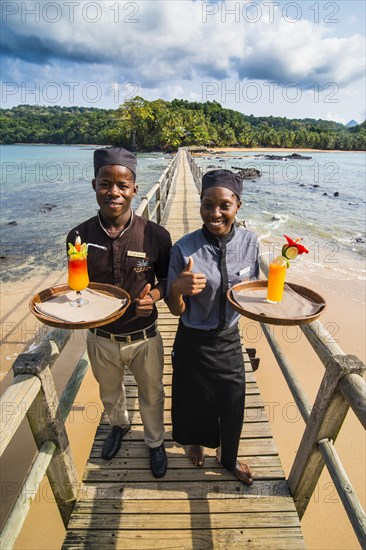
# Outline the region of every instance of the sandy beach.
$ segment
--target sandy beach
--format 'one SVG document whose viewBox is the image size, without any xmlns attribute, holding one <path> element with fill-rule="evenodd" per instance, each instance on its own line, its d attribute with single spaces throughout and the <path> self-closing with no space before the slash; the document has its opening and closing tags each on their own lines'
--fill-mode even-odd
<svg viewBox="0 0 366 550">
<path fill-rule="evenodd" d="M 242 317 L 242 333 L 247 346 L 256 348 L 260 363 L 257 377 L 286 475 L 290 471 L 304 427 L 303 421 L 294 405 L 293 400 L 258 323 Z M 4 283 L 1 289 L 2 299 L 1 315 L 2 319 L 2 393 L 12 380 L 12 373 L 8 372 L 15 358 L 40 329 L 44 330 L 28 308 L 29 298 L 39 290 L 64 282 L 66 274 L 61 271 L 16 283 Z M 357 281 L 349 282 L 353 291 L 346 293 L 343 281 L 330 280 L 318 274 L 311 286 L 324 296 L 327 302 L 327 308 L 321 319 L 345 353 L 356 354 L 360 359 L 365 360 L 364 334 L 365 330 L 364 283 Z M 359 545 L 328 473 L 324 472 L 302 522 L 307 547 L 314 550 L 343 549 L 358 549 Z M 80 479 L 91 447 L 102 409 L 96 384 L 89 369 L 67 423 L 68 434 Z M 47 481 L 44 481 L 15 547 L 20 550 L 59 549 L 62 545 L 64 530 Z M 275 327 L 275 335 L 307 393 L 309 400 L 313 402 L 324 371 L 323 366 L 298 328 Z M 349 412 L 336 445 L 355 490 L 364 506 L 365 502 L 365 435 L 353 413 Z M 7 451 L 2 464 L 7 485 L 9 498 L 3 498 L 3 511 L 4 515 L 12 493 L 29 466 L 34 447 L 29 429 L 24 424 L 17 438 Z M 53 370 L 57 388 L 60 393 L 75 364 L 85 349 L 85 336 L 82 331 L 75 331 Z M 299 283 L 304 282 L 299 275 L 291 274 L 290 281 Z"/>
<path fill-rule="evenodd" d="M 280 153 L 282 152 L 286 153 L 299 152 L 318 152 L 322 153 L 327 152 L 331 153 L 335 152 L 348 153 L 353 153 L 357 152 L 362 153 L 362 151 L 355 151 L 333 150 L 328 150 L 305 148 L 270 148 L 258 147 L 248 148 L 240 147 L 236 148 L 228 147 L 223 147 L 221 148 L 213 148 L 209 150 L 217 152 L 221 151 L 224 152 L 263 152 L 264 154 L 267 152 L 276 152 Z"/>
</svg>

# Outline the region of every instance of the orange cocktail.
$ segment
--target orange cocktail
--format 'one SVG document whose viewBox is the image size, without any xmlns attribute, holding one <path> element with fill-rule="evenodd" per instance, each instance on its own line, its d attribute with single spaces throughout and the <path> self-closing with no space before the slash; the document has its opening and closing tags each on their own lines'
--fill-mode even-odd
<svg viewBox="0 0 366 550">
<path fill-rule="evenodd" d="M 73 290 L 78 291 L 84 290 L 88 286 L 89 282 L 88 272 L 87 267 L 87 258 L 75 258 L 75 259 L 71 256 L 69 256 L 68 261 L 68 284 Z"/>
<path fill-rule="evenodd" d="M 77 234 L 75 245 L 68 243 L 69 248 L 68 251 L 68 284 L 71 289 L 75 290 L 77 294 L 77 298 L 69 302 L 70 305 L 74 307 L 81 307 L 88 304 L 88 301 L 81 297 L 81 291 L 87 288 L 89 281 L 87 263 L 87 257 L 88 247 L 86 243 L 81 244 L 80 236 Z"/>
<path fill-rule="evenodd" d="M 279 256 L 271 263 L 269 267 L 268 284 L 267 297 L 267 301 L 273 303 L 280 303 L 282 300 L 283 294 L 286 275 L 287 265 L 286 259 L 281 256 Z"/>
</svg>

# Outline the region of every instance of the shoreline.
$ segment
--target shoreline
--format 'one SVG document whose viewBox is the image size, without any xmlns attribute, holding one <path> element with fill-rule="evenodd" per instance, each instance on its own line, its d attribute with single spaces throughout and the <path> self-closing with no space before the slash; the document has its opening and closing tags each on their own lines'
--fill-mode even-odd
<svg viewBox="0 0 366 550">
<path fill-rule="evenodd" d="M 0 145 L 4 146 L 8 145 L 13 146 L 43 146 L 72 147 L 72 146 L 96 148 L 103 147 L 108 147 L 111 145 L 89 144 L 76 143 L 74 144 L 68 144 L 60 143 L 62 144 L 52 143 L 22 142 L 18 142 L 16 143 L 0 143 Z"/>
<path fill-rule="evenodd" d="M 312 152 L 335 153 L 365 153 L 366 150 L 342 150 L 334 149 L 330 150 L 326 149 L 298 148 L 281 148 L 267 147 L 261 146 L 263 147 L 255 147 L 251 148 L 245 147 L 207 147 L 207 152 L 200 151 L 196 153 L 193 148 L 190 152 L 194 156 L 204 156 L 213 152 L 217 153 L 222 152 L 259 152 L 263 151 L 276 152 Z M 78 143 L 72 144 L 42 143 L 34 143 L 21 142 L 17 143 L 0 143 L 1 146 L 51 146 L 74 147 L 84 147 L 93 148 L 108 147 L 111 145 L 89 144 Z M 138 154 L 160 153 L 165 154 L 176 154 L 178 151 L 152 150 L 143 150 L 134 152 Z"/>
<path fill-rule="evenodd" d="M 299 148 L 270 148 L 272 147 L 267 148 L 263 147 L 247 148 L 242 147 L 236 148 L 224 147 L 222 148 L 211 148 L 212 151 L 234 152 L 238 151 L 247 152 L 258 152 L 262 151 L 281 152 L 312 152 L 335 153 L 365 153 L 365 150 L 333 150 L 321 149 Z"/>
</svg>

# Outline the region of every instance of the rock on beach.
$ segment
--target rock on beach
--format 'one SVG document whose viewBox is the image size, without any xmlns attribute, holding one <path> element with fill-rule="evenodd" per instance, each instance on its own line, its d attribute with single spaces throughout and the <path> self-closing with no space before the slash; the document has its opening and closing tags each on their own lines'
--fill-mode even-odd
<svg viewBox="0 0 366 550">
<path fill-rule="evenodd" d="M 238 170 L 238 174 L 244 179 L 248 179 L 260 177 L 262 176 L 262 172 L 258 169 L 254 168 L 239 168 L 234 166 L 230 167 L 233 169 Z"/>
</svg>

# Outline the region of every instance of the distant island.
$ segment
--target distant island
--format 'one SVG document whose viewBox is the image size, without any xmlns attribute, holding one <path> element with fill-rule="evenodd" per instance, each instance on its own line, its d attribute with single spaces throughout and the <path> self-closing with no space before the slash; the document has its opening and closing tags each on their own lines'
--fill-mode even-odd
<svg viewBox="0 0 366 550">
<path fill-rule="evenodd" d="M 136 97 L 127 101 L 116 109 L 103 109 L 84 107 L 39 106 L 21 105 L 8 109 L 0 109 L 0 144 L 29 143 L 60 144 L 101 144 L 120 145 L 136 151 L 175 151 L 179 146 L 222 147 L 304 148 L 328 150 L 366 150 L 366 121 L 361 124 L 351 121 L 346 126 L 332 121 L 309 119 L 289 119 L 285 117 L 258 117 L 223 108 L 217 101 L 201 103 L 178 99 L 167 101 L 160 99 L 153 101 L 148 101 L 141 97 Z"/>
</svg>

